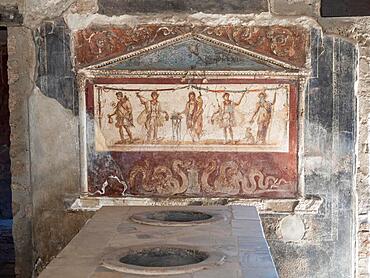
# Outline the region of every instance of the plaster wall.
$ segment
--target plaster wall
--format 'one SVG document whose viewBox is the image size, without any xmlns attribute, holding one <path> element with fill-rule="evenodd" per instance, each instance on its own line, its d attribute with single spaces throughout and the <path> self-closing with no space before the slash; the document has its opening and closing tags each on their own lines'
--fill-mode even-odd
<svg viewBox="0 0 370 278">
<path fill-rule="evenodd" d="M 13 234 L 15 249 L 15 256 L 17 256 L 16 268 L 16 272 L 21 275 L 29 275 L 33 267 L 33 260 L 32 256 L 25 256 L 24 254 L 33 254 L 32 241 L 32 220 L 33 216 L 32 209 L 32 190 L 30 180 L 30 167 L 28 105 L 28 98 L 32 92 L 34 73 L 36 61 L 34 53 L 34 46 L 32 43 L 32 33 L 27 28 L 19 27 L 13 27 L 8 29 L 8 55 L 9 101 L 10 119 L 11 133 L 10 137 L 11 143 L 10 154 L 11 162 L 12 184 L 11 183 L 13 200 L 12 204 L 13 214 Z M 27 48 L 25 42 L 31 43 Z"/>
<path fill-rule="evenodd" d="M 316 76 L 306 84 L 305 109 L 301 110 L 301 115 L 312 120 L 304 124 L 304 136 L 301 140 L 307 148 L 302 151 L 300 162 L 305 193 L 324 199 L 323 204 L 315 214 L 299 213 L 295 203 L 284 202 L 264 207 L 263 219 L 265 232 L 272 248 L 272 252 L 281 277 L 347 277 L 352 276 L 367 277 L 368 273 L 368 172 L 368 115 L 370 108 L 367 90 L 369 86 L 370 59 L 368 29 L 370 22 L 368 18 L 323 20 L 318 17 L 318 1 L 290 1 L 277 0 L 268 2 L 267 9 L 243 15 L 223 15 L 201 13 L 185 14 L 165 11 L 159 15 L 124 15 L 117 17 L 95 14 L 99 5 L 93 1 L 49 1 L 46 5 L 40 1 L 27 1 L 19 6 L 24 16 L 24 27 L 9 27 L 9 70 L 11 125 L 12 130 L 11 139 L 12 179 L 14 218 L 14 232 L 17 261 L 17 272 L 20 277 L 29 277 L 33 271 L 37 274 L 69 241 L 90 216 L 90 212 L 68 212 L 67 208 L 79 194 L 80 179 L 78 121 L 75 104 L 76 92 L 73 88 L 60 94 L 58 87 L 48 91 L 46 82 L 54 77 L 61 79 L 71 76 L 65 67 L 73 67 L 42 51 L 44 41 L 48 36 L 42 36 L 42 28 L 60 26 L 61 18 L 54 22 L 55 17 L 62 16 L 67 24 L 65 28 L 50 28 L 46 34 L 62 42 L 65 59 L 73 60 L 72 44 L 68 36 L 60 35 L 86 28 L 92 23 L 104 26 L 109 24 L 134 26 L 140 23 L 177 23 L 267 25 L 276 24 L 293 24 L 316 30 L 312 35 L 317 37 L 317 51 L 310 53 L 310 63 L 316 58 L 321 61 L 307 65 L 310 69 L 330 67 L 332 72 L 344 72 L 349 64 L 358 75 L 356 82 L 357 94 L 352 90 L 353 80 L 346 83 L 334 78 L 330 84 L 322 84 L 328 76 Z M 46 71 L 51 74 L 45 79 L 45 71 L 40 71 L 40 63 L 44 66 L 49 58 L 51 64 L 63 65 L 64 72 Z M 337 62 L 344 67 L 334 68 L 330 57 L 341 54 L 350 60 Z M 351 45 L 356 45 L 359 52 L 359 71 L 355 69 L 356 59 Z M 340 86 L 333 94 L 332 85 Z M 355 150 L 357 162 L 356 169 L 354 162 Z M 305 14 L 314 18 L 299 17 Z M 292 213 L 294 218 L 285 218 Z M 321 94 L 316 90 L 321 87 Z M 356 150 L 354 145 L 357 136 Z"/>
<path fill-rule="evenodd" d="M 356 170 L 356 192 L 357 202 L 356 206 L 357 226 L 356 234 L 357 238 L 357 273 L 358 277 L 367 277 L 369 274 L 369 245 L 368 241 L 369 237 L 369 151 L 368 147 L 369 141 L 369 115 L 370 111 L 369 98 L 369 89 L 370 53 L 369 49 L 370 45 L 369 28 L 370 17 L 363 18 L 345 18 L 340 20 L 328 19 L 320 19 L 321 23 L 324 27 L 324 31 L 330 33 L 348 37 L 358 43 L 359 61 L 357 87 L 358 112 L 357 119 L 358 128 L 357 132 L 358 136 L 356 150 L 357 161 Z"/>
</svg>

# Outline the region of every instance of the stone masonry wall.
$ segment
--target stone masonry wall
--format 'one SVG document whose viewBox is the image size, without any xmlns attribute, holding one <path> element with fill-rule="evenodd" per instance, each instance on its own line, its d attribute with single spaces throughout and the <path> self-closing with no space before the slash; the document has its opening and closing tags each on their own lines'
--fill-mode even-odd
<svg viewBox="0 0 370 278">
<path fill-rule="evenodd" d="M 16 268 L 16 272 L 22 275 L 29 275 L 33 266 L 33 261 L 32 256 L 25 256 L 25 254 L 32 254 L 32 220 L 33 216 L 32 209 L 32 192 L 30 180 L 29 134 L 28 107 L 27 100 L 32 91 L 33 86 L 32 81 L 34 73 L 34 66 L 36 62 L 32 42 L 32 34 L 30 30 L 22 27 L 13 27 L 8 29 L 8 51 L 9 57 L 8 61 L 9 95 L 10 124 L 11 128 L 11 146 L 10 150 L 12 181 L 13 234 L 15 249 L 15 256 L 17 257 Z M 29 45 L 24 42 L 31 42 Z"/>
<path fill-rule="evenodd" d="M 243 1 L 222 1 L 222 6 L 209 0 L 204 6 L 200 4 L 193 8 L 187 5 L 182 6 L 176 1 L 160 1 L 158 14 L 141 14 L 148 11 L 144 2 L 123 1 L 124 5 L 116 6 L 119 1 L 55 0 L 42 1 L 38 0 L 14 1 L 7 0 L 1 5 L 18 7 L 23 16 L 23 27 L 9 27 L 9 66 L 12 179 L 14 224 L 13 231 L 15 242 L 17 271 L 18 277 L 30 277 L 32 272 L 36 274 L 64 247 L 92 214 L 85 212 L 70 212 L 66 210 L 79 193 L 79 153 L 77 92 L 73 72 L 73 53 L 69 34 L 92 25 L 130 25 L 161 22 L 169 24 L 191 23 L 202 24 L 244 24 L 249 25 L 293 24 L 313 29 L 312 38 L 316 38 L 316 53 L 311 53 L 311 68 L 337 74 L 337 78 L 330 76 L 323 76 L 316 72 L 308 83 L 304 108 L 302 112 L 314 125 L 305 123 L 304 142 L 307 147 L 301 155 L 306 193 L 321 197 L 324 201 L 318 213 L 311 215 L 301 215 L 290 208 L 284 213 L 264 214 L 263 219 L 265 231 L 281 277 L 367 277 L 369 259 L 369 196 L 368 117 L 370 110 L 369 94 L 370 82 L 370 18 L 325 19 L 319 18 L 319 0 L 286 0 L 252 1 L 253 5 L 239 9 Z M 359 57 L 358 71 L 356 71 L 356 49 Z M 353 81 L 357 82 L 355 91 L 350 88 Z M 12 25 L 0 20 L 1 25 Z M 359 75 L 354 79 L 353 71 Z"/>
</svg>

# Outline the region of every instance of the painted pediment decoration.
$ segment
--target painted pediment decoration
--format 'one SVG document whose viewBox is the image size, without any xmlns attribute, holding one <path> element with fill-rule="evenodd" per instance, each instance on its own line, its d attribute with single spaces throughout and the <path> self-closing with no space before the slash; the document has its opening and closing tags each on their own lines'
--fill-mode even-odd
<svg viewBox="0 0 370 278">
<path fill-rule="evenodd" d="M 86 68 L 101 73 L 113 74 L 116 72 L 137 70 L 142 71 L 157 70 L 176 71 L 180 70 L 185 71 L 197 70 L 200 71 L 217 71 L 221 70 L 225 71 L 229 70 L 238 71 L 263 71 L 286 72 L 297 72 L 298 68 L 290 64 L 251 51 L 243 48 L 220 41 L 204 35 L 194 35 L 190 33 L 161 42 L 155 45 L 150 46 L 128 53 L 98 64 Z"/>
<path fill-rule="evenodd" d="M 166 45 L 171 45 L 171 47 L 185 47 L 187 40 L 190 45 L 192 40 L 198 42 L 200 46 L 200 51 L 212 48 L 217 45 L 219 50 L 216 54 L 221 54 L 222 51 L 232 52 L 238 64 L 241 58 L 237 59 L 236 56 L 241 55 L 249 55 L 252 60 L 262 58 L 266 62 L 291 69 L 304 67 L 306 60 L 306 50 L 308 38 L 308 34 L 306 30 L 300 27 L 292 26 L 231 26 L 227 25 L 214 27 L 209 26 L 167 25 L 141 25 L 134 27 L 124 27 L 120 28 L 112 27 L 107 28 L 101 27 L 94 27 L 82 30 L 75 33 L 74 38 L 76 61 L 76 65 L 81 68 L 132 53 L 142 49 L 150 50 L 153 45 L 156 48 Z M 190 52 L 195 56 L 197 51 L 194 47 Z M 129 65 L 135 68 L 134 63 L 137 59 Z"/>
</svg>

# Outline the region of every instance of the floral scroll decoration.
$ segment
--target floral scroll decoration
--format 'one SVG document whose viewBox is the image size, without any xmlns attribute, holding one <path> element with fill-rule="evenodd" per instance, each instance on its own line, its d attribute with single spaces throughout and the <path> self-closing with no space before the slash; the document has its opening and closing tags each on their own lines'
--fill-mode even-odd
<svg viewBox="0 0 370 278">
<path fill-rule="evenodd" d="M 308 35 L 305 29 L 295 26 L 242 26 L 224 25 L 213 27 L 208 26 L 172 25 L 141 25 L 134 27 L 126 26 L 122 28 L 102 28 L 95 27 L 82 30 L 75 33 L 75 49 L 77 65 L 85 65 L 111 58 L 152 45 L 173 38 L 189 33 L 204 35 L 266 55 L 291 63 L 297 66 L 303 66 L 305 63 L 305 52 L 308 39 Z"/>
<path fill-rule="evenodd" d="M 260 52 L 262 54 L 268 54 L 272 56 L 276 56 L 285 61 L 289 61 L 301 66 L 304 62 L 305 47 L 307 38 L 305 32 L 299 29 L 279 26 L 264 27 L 248 26 L 220 26 L 216 27 L 207 27 L 204 32 L 208 35 L 236 45 Z M 299 55 L 303 55 L 303 59 Z"/>
<path fill-rule="evenodd" d="M 294 45 L 295 47 L 294 34 L 289 29 L 278 27 L 276 27 L 267 33 L 267 37 L 271 40 L 271 49 L 273 53 L 280 57 L 289 57 L 289 58 L 294 56 L 296 51 L 295 50 Z"/>
<path fill-rule="evenodd" d="M 146 25 L 133 28 L 129 27 L 123 28 L 97 29 L 95 28 L 82 30 L 76 33 L 75 37 L 76 41 L 76 51 L 77 61 L 81 64 L 87 64 L 93 61 L 98 61 L 104 58 L 108 58 L 114 56 L 114 54 L 121 54 L 136 50 L 185 33 L 188 29 L 181 29 L 176 26 L 165 26 Z"/>
</svg>

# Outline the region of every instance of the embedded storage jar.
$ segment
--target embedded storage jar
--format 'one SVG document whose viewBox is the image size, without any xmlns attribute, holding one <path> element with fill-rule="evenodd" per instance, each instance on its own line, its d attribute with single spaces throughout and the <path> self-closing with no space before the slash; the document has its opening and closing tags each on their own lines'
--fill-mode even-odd
<svg viewBox="0 0 370 278">
<path fill-rule="evenodd" d="M 223 219 L 221 215 L 213 213 L 207 213 L 198 211 L 184 210 L 167 210 L 169 211 L 146 212 L 135 214 L 130 217 L 131 220 L 137 223 L 150 225 L 161 226 L 189 226 L 201 224 L 208 224 L 213 222 L 218 221 Z"/>
<path fill-rule="evenodd" d="M 203 250 L 193 246 L 163 245 L 155 245 L 149 246 L 145 245 L 125 248 L 116 250 L 103 257 L 103 266 L 116 271 L 127 273 L 145 275 L 169 275 L 194 272 L 203 269 L 217 266 L 222 264 L 225 258 L 225 255 L 219 252 L 207 250 Z"/>
</svg>

